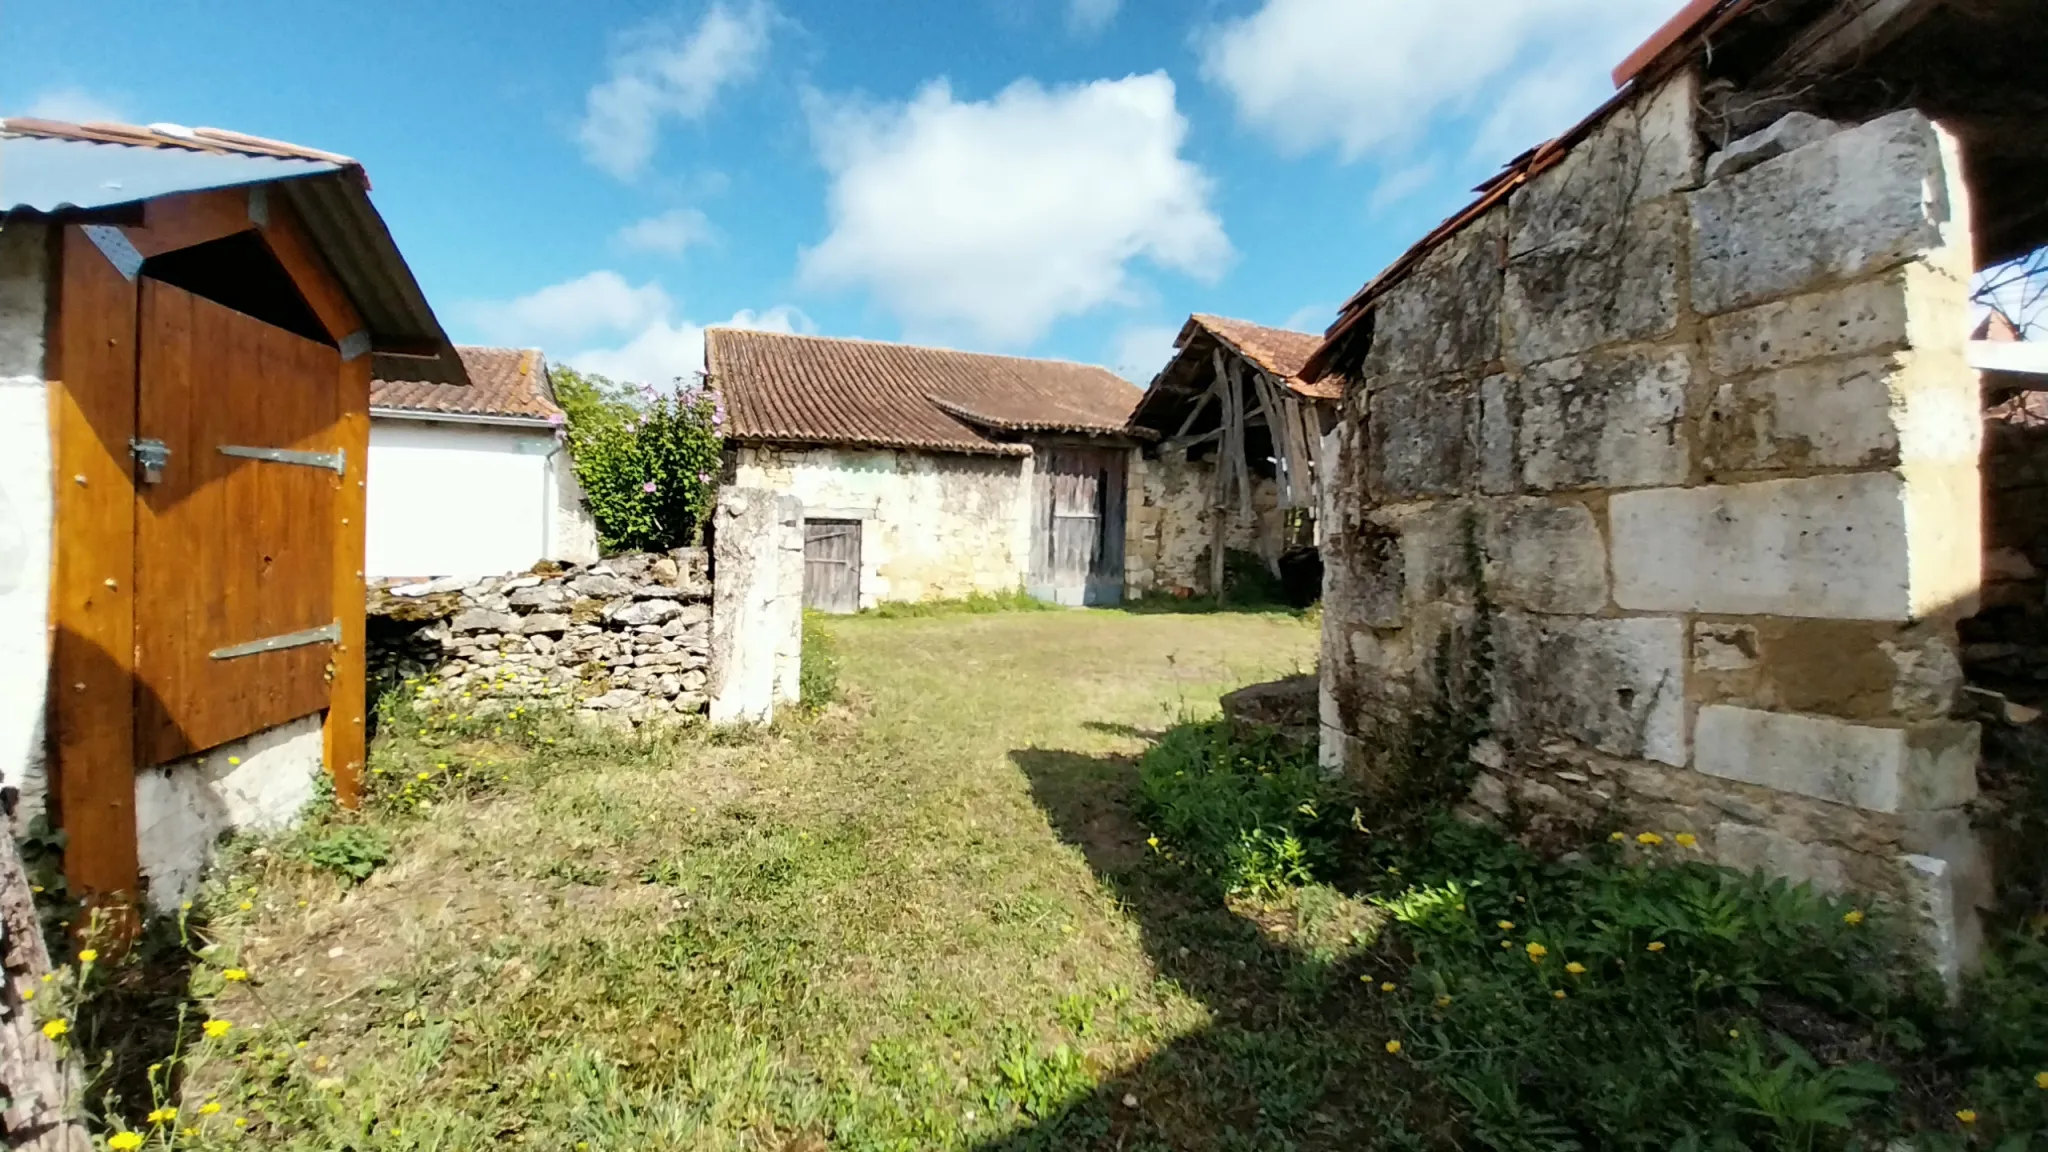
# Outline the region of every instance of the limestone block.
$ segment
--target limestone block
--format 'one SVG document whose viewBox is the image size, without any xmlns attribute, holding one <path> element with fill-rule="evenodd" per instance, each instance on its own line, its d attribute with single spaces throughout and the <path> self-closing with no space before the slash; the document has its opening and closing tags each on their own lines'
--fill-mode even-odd
<svg viewBox="0 0 2048 1152">
<path fill-rule="evenodd" d="M 1473 588 L 1473 578 L 1484 545 L 1485 527 L 1479 511 L 1466 501 L 1451 500 L 1395 507 L 1375 514 L 1375 519 L 1390 523 L 1399 531 L 1401 556 L 1401 596 L 1407 612 L 1446 599 L 1468 600 Z"/>
<path fill-rule="evenodd" d="M 552 613 L 536 613 L 525 618 L 521 626 L 521 632 L 528 635 L 551 634 L 559 635 L 565 633 L 571 625 L 570 617 L 566 614 Z"/>
<path fill-rule="evenodd" d="M 1707 316 L 1717 315 L 1825 283 L 1861 277 L 1940 249 L 1966 226 L 1966 214 L 1950 191 L 1952 181 L 1960 187 L 1959 154 L 1952 140 L 1920 112 L 1907 110 L 1831 136 L 1739 174 L 1710 183 L 1689 197 L 1693 224 L 1692 292 L 1694 309 Z"/>
<path fill-rule="evenodd" d="M 1823 845 L 1800 841 L 1770 828 L 1730 822 L 1715 825 L 1712 839 L 1714 861 L 1724 866 L 1745 872 L 1760 871 L 1769 875 L 1783 877 L 1796 883 L 1806 883 L 1823 892 L 1837 894 L 1850 888 L 1849 870 L 1840 852 Z"/>
<path fill-rule="evenodd" d="M 1829 718 L 1770 712 L 1722 705 L 1701 708 L 1695 730 L 1695 768 L 1705 774 L 1880 812 L 1890 813 L 1944 809 L 1966 803 L 1975 797 L 1979 734 L 1976 724 L 1933 722 L 1906 728 L 1878 728 Z"/>
<path fill-rule="evenodd" d="M 672 600 L 650 599 L 630 603 L 610 613 L 610 617 L 615 623 L 631 626 L 658 626 L 679 617 L 682 612 L 682 605 Z"/>
<path fill-rule="evenodd" d="M 1974 965 L 1982 949 L 1982 920 L 1959 899 L 1950 862 L 1936 857 L 1908 853 L 1898 860 L 1909 907 L 1919 920 L 1920 936 L 1930 965 L 1953 993 L 1959 990 L 1962 974 Z"/>
<path fill-rule="evenodd" d="M 1687 489 L 1666 489 L 1616 494 L 1609 506 L 1616 602 L 1627 609 L 1904 621 L 1914 616 L 1903 480 L 1896 473 L 1867 473 Z"/>
<path fill-rule="evenodd" d="M 1767 128 L 1732 142 L 1725 149 L 1710 156 L 1706 163 L 1704 179 L 1709 182 L 1743 172 L 1793 151 L 1821 141 L 1843 130 L 1845 125 L 1801 111 L 1789 113 Z"/>
<path fill-rule="evenodd" d="M 1489 592 L 1498 604 L 1546 613 L 1595 614 L 1605 610 L 1609 599 L 1606 547 L 1593 512 L 1580 502 L 1513 499 L 1490 504 L 1483 547 Z"/>
<path fill-rule="evenodd" d="M 1478 483 L 1480 491 L 1489 494 L 1506 494 L 1520 489 L 1520 470 L 1517 458 L 1517 444 L 1520 419 L 1520 395 L 1516 380 L 1505 374 L 1486 377 L 1480 384 L 1480 397 Z"/>
<path fill-rule="evenodd" d="M 1690 357 L 1682 348 L 1597 354 L 1555 361 L 1528 370 L 1521 379 L 1519 445 L 1524 486 L 1536 489 L 1621 488 L 1684 483 L 1689 471 L 1688 448 L 1680 430 L 1684 420 L 1686 391 L 1691 375 Z"/>
<path fill-rule="evenodd" d="M 1508 354 L 1517 364 L 1535 364 L 1617 342 L 1655 339 L 1675 331 L 1680 313 L 1679 279 L 1684 254 L 1685 214 L 1675 202 L 1664 201 L 1630 211 L 1624 205 L 1570 228 L 1545 227 L 1550 221 L 1527 221 L 1523 215 L 1534 196 L 1516 198 L 1516 229 L 1505 289 Z M 1585 210 L 1587 200 L 1567 199 L 1534 211 Z M 1566 174 L 1564 167 L 1545 174 L 1537 183 L 1546 190 Z M 1609 178 L 1623 188 L 1619 174 Z"/>
<path fill-rule="evenodd" d="M 1563 737 L 1616 756 L 1638 757 L 1677 766 L 1688 762 L 1685 737 L 1686 629 L 1681 620 L 1652 618 L 1610 619 L 1534 615 L 1506 610 L 1498 615 L 1496 684 L 1499 703 L 1498 726 L 1525 744 Z"/>
<path fill-rule="evenodd" d="M 1893 352 L 1911 347 L 1918 327 L 1910 322 L 1908 301 L 1918 283 L 1935 274 L 1921 266 L 1912 265 L 1882 277 L 1841 288 L 1769 303 L 1712 319 L 1707 328 L 1708 366 L 1715 375 L 1725 377 L 1772 369 L 1819 358 Z"/>
<path fill-rule="evenodd" d="M 1887 466 L 1898 463 L 1898 436 L 1892 420 L 1891 379 L 1899 364 L 1892 356 L 1882 356 L 1795 366 L 1756 377 L 1719 383 L 1701 426 L 1702 465 L 1710 472 L 1776 469 Z"/>
<path fill-rule="evenodd" d="M 1736 672 L 1748 670 L 1756 666 L 1759 649 L 1757 631 L 1753 626 L 1719 623 L 1701 622 L 1695 625 L 1693 641 L 1693 667 L 1697 670 L 1717 672 Z"/>
<path fill-rule="evenodd" d="M 1368 480 L 1375 502 L 1396 502 L 1423 496 L 1453 494 L 1469 489 L 1476 477 L 1479 454 L 1476 393 L 1443 379 L 1389 382 L 1375 388 L 1370 399 Z"/>
<path fill-rule="evenodd" d="M 479 608 L 472 608 L 457 614 L 450 623 L 455 633 L 518 632 L 523 624 L 520 618 L 505 612 L 497 612 Z"/>
<path fill-rule="evenodd" d="M 1428 256 L 1380 301 L 1375 311 L 1375 337 L 1362 372 L 1366 380 L 1413 379 L 1470 373 L 1500 357 L 1504 275 L 1499 258 L 1506 231 L 1507 212 L 1503 206 L 1482 216 Z"/>
</svg>

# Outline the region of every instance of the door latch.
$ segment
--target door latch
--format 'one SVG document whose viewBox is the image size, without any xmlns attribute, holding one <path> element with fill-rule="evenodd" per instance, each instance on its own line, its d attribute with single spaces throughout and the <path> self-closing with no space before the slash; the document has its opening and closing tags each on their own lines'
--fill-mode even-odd
<svg viewBox="0 0 2048 1152">
<path fill-rule="evenodd" d="M 130 443 L 131 452 L 142 472 L 141 480 L 150 485 L 160 484 L 169 461 L 170 449 L 162 440 L 150 438 L 146 439 L 132 439 Z"/>
</svg>

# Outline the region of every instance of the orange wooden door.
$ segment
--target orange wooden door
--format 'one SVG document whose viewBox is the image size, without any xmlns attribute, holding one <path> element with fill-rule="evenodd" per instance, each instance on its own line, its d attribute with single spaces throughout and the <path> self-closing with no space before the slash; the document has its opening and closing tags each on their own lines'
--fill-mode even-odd
<svg viewBox="0 0 2048 1152">
<path fill-rule="evenodd" d="M 333 466 L 337 440 L 339 352 L 165 283 L 144 277 L 141 286 L 137 427 L 138 453 L 163 445 L 162 469 L 144 473 L 137 489 L 135 614 L 137 759 L 142 766 L 158 764 L 321 711 L 329 702 L 332 667 L 339 474 Z"/>
</svg>

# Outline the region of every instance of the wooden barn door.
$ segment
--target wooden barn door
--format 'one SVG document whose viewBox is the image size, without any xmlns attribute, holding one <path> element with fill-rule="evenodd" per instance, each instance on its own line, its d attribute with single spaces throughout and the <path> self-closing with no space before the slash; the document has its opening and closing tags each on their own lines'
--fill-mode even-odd
<svg viewBox="0 0 2048 1152">
<path fill-rule="evenodd" d="M 141 283 L 136 457 L 139 462 L 135 546 L 136 758 L 143 767 L 162 763 L 321 711 L 329 702 L 337 628 L 335 563 L 337 538 L 339 509 L 338 351 L 145 276 Z"/>
<path fill-rule="evenodd" d="M 860 606 L 861 522 L 852 520 L 821 520 L 805 520 L 805 569 L 804 604 L 808 608 L 826 612 L 848 614 L 858 612 Z"/>
<path fill-rule="evenodd" d="M 1085 448 L 1049 447 L 1039 450 L 1032 563 L 1028 589 L 1035 598 L 1068 605 L 1102 605 L 1120 602 L 1123 585 L 1126 457 L 1124 451 Z"/>
</svg>

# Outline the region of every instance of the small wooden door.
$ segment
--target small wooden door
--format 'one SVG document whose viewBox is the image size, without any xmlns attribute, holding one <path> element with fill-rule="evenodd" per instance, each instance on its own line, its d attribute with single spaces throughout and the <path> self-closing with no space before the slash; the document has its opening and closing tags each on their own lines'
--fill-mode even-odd
<svg viewBox="0 0 2048 1152">
<path fill-rule="evenodd" d="M 334 598 L 337 532 L 362 530 L 338 525 L 339 352 L 145 275 L 141 287 L 136 456 L 160 450 L 160 467 L 143 472 L 137 490 L 135 606 L 136 754 L 141 766 L 159 764 L 320 711 L 328 705 L 338 633 Z"/>
<path fill-rule="evenodd" d="M 811 519 L 805 521 L 805 571 L 804 602 L 806 607 L 824 612 L 846 614 L 858 612 L 860 607 L 861 521 Z"/>
<path fill-rule="evenodd" d="M 1106 605 L 1121 602 L 1124 579 L 1125 487 L 1126 453 L 1115 449 L 1048 447 L 1038 451 L 1033 554 L 1028 589 L 1035 598 L 1066 605 Z"/>
</svg>

